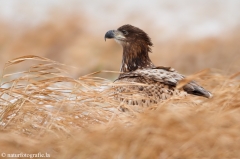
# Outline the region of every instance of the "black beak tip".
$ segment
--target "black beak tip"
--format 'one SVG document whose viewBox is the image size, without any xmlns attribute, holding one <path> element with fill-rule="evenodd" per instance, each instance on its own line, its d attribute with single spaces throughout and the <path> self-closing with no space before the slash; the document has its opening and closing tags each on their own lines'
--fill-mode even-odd
<svg viewBox="0 0 240 159">
<path fill-rule="evenodd" d="M 105 35 L 104 37 L 105 41 L 106 41 L 107 37 L 109 39 L 114 38 L 114 31 L 113 30 L 109 30 Z"/>
</svg>

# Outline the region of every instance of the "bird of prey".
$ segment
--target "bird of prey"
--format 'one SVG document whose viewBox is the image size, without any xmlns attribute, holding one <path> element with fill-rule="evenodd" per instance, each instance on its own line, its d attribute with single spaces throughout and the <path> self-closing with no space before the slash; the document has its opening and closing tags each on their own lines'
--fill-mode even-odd
<svg viewBox="0 0 240 159">
<path fill-rule="evenodd" d="M 109 30 L 105 35 L 105 39 L 115 39 L 123 48 L 122 64 L 120 70 L 121 72 L 119 76 L 115 81 L 115 83 L 127 82 L 128 83 L 140 83 L 143 85 L 124 85 L 117 87 L 115 92 L 118 99 L 124 100 L 124 97 L 120 94 L 125 93 L 133 95 L 137 92 L 146 98 L 139 100 L 130 99 L 132 100 L 126 100 L 127 104 L 134 105 L 148 105 L 152 103 L 157 103 L 170 98 L 173 96 L 186 96 L 187 94 L 191 94 L 208 98 L 212 98 L 212 94 L 199 85 L 194 81 L 192 81 L 183 86 L 182 90 L 176 88 L 179 81 L 185 78 L 184 76 L 180 74 L 171 67 L 155 66 L 148 56 L 151 51 L 151 46 L 153 45 L 150 38 L 147 33 L 140 29 L 131 25 L 127 24 L 120 27 L 116 30 Z"/>
</svg>

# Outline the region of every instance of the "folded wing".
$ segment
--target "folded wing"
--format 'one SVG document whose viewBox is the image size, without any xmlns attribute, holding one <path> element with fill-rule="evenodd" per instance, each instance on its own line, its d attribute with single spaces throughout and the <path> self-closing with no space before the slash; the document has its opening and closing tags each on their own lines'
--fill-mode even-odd
<svg viewBox="0 0 240 159">
<path fill-rule="evenodd" d="M 185 78 L 185 77 L 177 72 L 173 69 L 171 68 L 161 67 L 157 67 L 155 68 L 137 69 L 137 70 L 130 72 L 125 72 L 120 75 L 118 79 L 119 80 L 125 78 L 130 78 L 141 77 L 148 80 L 151 80 L 175 87 L 176 87 L 179 81 Z M 187 84 L 183 86 L 183 90 L 190 94 L 201 96 L 208 98 L 211 98 L 212 96 L 213 95 L 202 87 L 198 85 L 195 81 L 192 81 Z"/>
</svg>

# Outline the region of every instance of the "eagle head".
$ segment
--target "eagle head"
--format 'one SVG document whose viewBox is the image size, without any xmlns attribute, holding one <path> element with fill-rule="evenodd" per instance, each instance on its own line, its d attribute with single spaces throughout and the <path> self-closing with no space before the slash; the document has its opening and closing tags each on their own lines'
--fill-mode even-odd
<svg viewBox="0 0 240 159">
<path fill-rule="evenodd" d="M 150 38 L 147 33 L 146 33 L 142 30 L 138 28 L 128 24 L 120 27 L 116 30 L 109 30 L 105 35 L 105 41 L 108 37 L 108 39 L 114 39 L 124 47 L 128 45 L 129 46 L 135 46 L 142 49 L 148 49 L 145 51 L 150 52 L 151 52 L 151 48 L 149 48 L 153 45 Z"/>
<path fill-rule="evenodd" d="M 115 39 L 123 48 L 123 57 L 122 61 L 121 72 L 127 72 L 136 70 L 142 68 L 150 68 L 154 67 L 154 65 L 151 61 L 149 57 L 148 53 L 151 52 L 151 46 L 153 45 L 149 36 L 142 30 L 138 28 L 128 24 L 120 27 L 116 30 L 109 30 L 105 35 L 105 41 L 108 37 L 108 39 Z"/>
</svg>

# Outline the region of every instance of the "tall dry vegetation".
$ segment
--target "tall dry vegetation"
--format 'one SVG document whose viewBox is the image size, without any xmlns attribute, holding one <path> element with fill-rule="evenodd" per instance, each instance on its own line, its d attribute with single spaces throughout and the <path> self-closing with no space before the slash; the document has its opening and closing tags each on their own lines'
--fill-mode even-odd
<svg viewBox="0 0 240 159">
<path fill-rule="evenodd" d="M 99 70 L 119 70 L 121 62 L 121 47 L 113 41 L 109 41 L 105 42 L 103 37 L 108 29 L 114 29 L 113 26 L 109 26 L 102 30 L 102 28 L 91 30 L 93 23 L 89 22 L 87 17 L 82 16 L 78 16 L 75 14 L 63 15 L 61 13 L 57 13 L 44 22 L 39 25 L 33 26 L 25 24 L 14 25 L 4 22 L 0 23 L 1 28 L 0 33 L 0 57 L 0 65 L 2 69 L 5 62 L 14 58 L 26 55 L 32 55 L 43 56 L 62 63 L 77 67 L 79 68 L 74 73 L 75 77 Z M 174 67 L 181 72 L 186 74 L 190 74 L 206 68 L 214 68 L 233 73 L 239 70 L 238 64 L 240 63 L 239 44 L 240 34 L 239 27 L 234 30 L 230 30 L 217 37 L 208 37 L 201 39 L 189 39 L 185 34 L 163 41 L 159 41 L 160 34 L 155 34 L 159 30 L 147 29 L 146 31 L 152 39 L 154 44 L 153 52 L 150 56 L 155 64 Z M 117 76 L 107 75 L 103 77 L 114 78 Z"/>
<path fill-rule="evenodd" d="M 45 23 L 39 27 L 18 32 L 18 37 L 13 36 L 16 32 L 11 33 L 9 27 L 5 27 L 6 32 L 2 39 L 1 55 L 6 56 L 1 62 L 9 60 L 4 66 L 1 81 L 0 116 L 0 153 L 24 153 L 35 154 L 39 152 L 50 154 L 52 158 L 164 158 L 238 158 L 240 146 L 240 117 L 240 95 L 239 66 L 239 46 L 236 40 L 240 38 L 240 33 L 221 39 L 213 39 L 181 42 L 177 41 L 155 44 L 154 52 L 162 53 L 150 55 L 155 59 L 159 57 L 161 65 L 170 65 L 185 72 L 193 72 L 207 67 L 220 68 L 218 69 L 210 69 L 209 73 L 194 78 L 202 85 L 213 93 L 214 97 L 210 99 L 192 96 L 182 99 L 167 100 L 162 103 L 145 108 L 128 106 L 113 99 L 111 89 L 112 81 L 98 77 L 102 74 L 83 75 L 96 71 L 106 69 L 118 70 L 120 61 L 120 54 L 118 60 L 113 52 L 122 52 L 114 43 L 108 43 L 103 47 L 98 38 L 85 31 L 79 22 L 75 18 Z M 114 77 L 117 73 L 105 73 L 105 77 Z M 128 112 L 122 112 L 121 107 L 128 107 Z M 20 55 L 24 57 L 11 59 Z M 76 78 L 77 74 L 82 76 Z M 44 56 L 49 58 L 39 57 Z"/>
<path fill-rule="evenodd" d="M 240 102 L 239 93 L 240 81 L 236 79 L 239 73 L 230 77 L 224 76 L 217 72 L 210 72 L 197 80 L 214 94 L 213 99 L 204 99 L 200 97 L 189 96 L 183 99 L 172 99 L 146 108 L 129 106 L 114 100 L 111 88 L 112 82 L 108 80 L 88 75 L 75 79 L 68 74 L 68 70 L 73 68 L 48 59 L 36 56 L 27 56 L 15 59 L 6 63 L 4 71 L 15 65 L 19 65 L 29 61 L 34 61 L 25 71 L 2 75 L 5 82 L 1 84 L 1 101 L 0 112 L 1 120 L 0 124 L 1 128 L 1 151 L 7 154 L 16 153 L 24 153 L 35 154 L 39 152 L 43 154 L 48 153 L 54 158 L 207 158 L 236 158 L 239 154 L 239 149 L 240 111 L 239 106 Z M 127 112 L 122 112 L 121 107 L 129 108 Z"/>
</svg>

